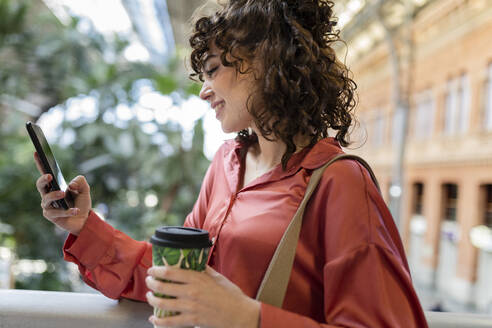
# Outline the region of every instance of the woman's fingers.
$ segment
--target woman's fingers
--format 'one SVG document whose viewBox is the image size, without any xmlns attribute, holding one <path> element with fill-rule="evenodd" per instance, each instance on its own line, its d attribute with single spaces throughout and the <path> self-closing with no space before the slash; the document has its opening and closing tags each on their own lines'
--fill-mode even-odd
<svg viewBox="0 0 492 328">
<path fill-rule="evenodd" d="M 184 300 L 180 300 L 173 298 L 165 298 L 154 296 L 152 292 L 148 292 L 146 295 L 148 303 L 154 307 L 162 309 L 167 311 L 180 312 L 188 312 L 193 307 L 189 301 Z"/>
<path fill-rule="evenodd" d="M 173 327 L 194 326 L 199 326 L 199 322 L 204 320 L 200 318 L 195 314 L 191 313 L 182 313 L 180 314 L 162 318 L 158 318 L 154 316 L 149 317 L 149 321 L 156 327 Z"/>
<path fill-rule="evenodd" d="M 164 266 L 153 266 L 146 272 L 151 276 L 158 279 L 162 279 L 169 280 L 173 282 L 190 283 L 198 281 L 203 279 L 204 272 L 199 272 L 192 270 L 188 270 L 180 269 L 172 267 Z"/>
<path fill-rule="evenodd" d="M 37 152 L 35 152 L 34 155 L 35 163 L 37 168 L 40 173 L 40 174 L 44 174 L 44 171 L 42 166 L 41 161 Z"/>
<path fill-rule="evenodd" d="M 47 193 L 43 195 L 41 205 L 42 208 L 46 208 L 46 209 L 50 208 L 53 201 L 59 200 L 64 198 L 65 197 L 65 193 L 62 191 L 52 191 L 54 192 Z"/>
<path fill-rule="evenodd" d="M 184 284 L 180 284 L 171 282 L 164 282 L 156 279 L 151 276 L 147 276 L 145 281 L 148 288 L 154 292 L 155 292 L 169 296 L 177 297 L 188 296 L 192 296 L 187 291 L 188 287 Z"/>
<path fill-rule="evenodd" d="M 72 208 L 68 210 L 64 210 L 47 208 L 43 208 L 43 216 L 49 220 L 53 220 L 59 218 L 64 218 L 74 216 L 78 214 L 79 214 L 80 210 L 77 208 Z"/>
<path fill-rule="evenodd" d="M 166 266 L 155 266 L 150 268 L 147 273 L 151 276 L 146 279 L 147 287 L 153 292 L 176 297 L 171 299 L 155 296 L 151 291 L 147 295 L 148 303 L 156 308 L 168 311 L 175 311 L 181 313 L 177 315 L 163 318 L 151 317 L 150 321 L 157 326 L 173 327 L 192 326 L 222 327 L 241 326 L 252 326 L 257 325 L 260 311 L 260 303 L 248 297 L 235 285 L 219 273 L 208 266 L 204 272 L 199 272 Z M 163 279 L 182 283 L 171 283 L 158 281 Z"/>
<path fill-rule="evenodd" d="M 68 186 L 69 190 L 74 192 L 78 194 L 89 193 L 90 191 L 90 187 L 86 180 L 84 176 L 80 175 L 76 177 L 68 184 Z"/>
<path fill-rule="evenodd" d="M 47 187 L 51 181 L 52 180 L 52 176 L 49 174 L 44 174 L 37 179 L 36 183 L 36 187 L 38 191 L 42 196 L 46 194 L 48 192 Z"/>
</svg>

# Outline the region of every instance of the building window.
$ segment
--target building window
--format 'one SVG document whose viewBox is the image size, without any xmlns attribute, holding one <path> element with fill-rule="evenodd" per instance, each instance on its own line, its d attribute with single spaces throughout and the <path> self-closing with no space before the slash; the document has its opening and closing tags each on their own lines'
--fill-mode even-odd
<svg viewBox="0 0 492 328">
<path fill-rule="evenodd" d="M 460 77 L 458 94 L 459 98 L 458 97 L 459 111 L 459 121 L 458 126 L 459 130 L 458 132 L 463 134 L 468 130 L 470 113 L 470 85 L 468 75 L 464 74 Z"/>
<path fill-rule="evenodd" d="M 416 109 L 415 113 L 413 134 L 415 139 L 419 140 L 426 139 L 431 137 L 433 128 L 434 120 L 434 102 L 431 91 L 426 91 L 416 96 Z"/>
<path fill-rule="evenodd" d="M 447 84 L 446 89 L 445 110 L 445 114 L 444 131 L 445 135 L 453 135 L 456 129 L 455 124 L 457 120 L 457 87 L 456 80 L 450 80 Z"/>
<path fill-rule="evenodd" d="M 485 192 L 484 221 L 485 225 L 492 228 L 492 184 L 487 184 L 489 185 L 485 185 Z"/>
<path fill-rule="evenodd" d="M 492 62 L 488 67 L 486 87 L 485 88 L 485 118 L 484 116 L 485 127 L 487 131 L 492 131 Z"/>
<path fill-rule="evenodd" d="M 413 194 L 414 196 L 413 207 L 412 211 L 414 215 L 422 215 L 423 213 L 423 199 L 424 187 L 423 183 L 414 183 L 413 186 Z"/>
<path fill-rule="evenodd" d="M 448 221 L 456 221 L 457 204 L 458 196 L 458 186 L 455 184 L 443 184 L 444 208 L 444 219 Z"/>
<path fill-rule="evenodd" d="M 470 107 L 470 85 L 468 76 L 464 73 L 462 76 L 449 80 L 446 87 L 445 111 L 444 124 L 444 134 L 450 136 L 466 132 L 468 128 Z"/>
</svg>

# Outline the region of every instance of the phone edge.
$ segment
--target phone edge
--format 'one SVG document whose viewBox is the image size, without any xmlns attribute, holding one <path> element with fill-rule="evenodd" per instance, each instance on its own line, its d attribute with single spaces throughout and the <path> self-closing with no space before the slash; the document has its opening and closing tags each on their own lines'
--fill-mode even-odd
<svg viewBox="0 0 492 328">
<path fill-rule="evenodd" d="M 54 178 L 54 174 L 51 168 L 38 139 L 33 127 L 33 123 L 29 120 L 26 124 L 26 128 L 37 153 L 42 162 L 44 170 L 49 172 L 46 172 L 43 174 L 50 174 L 53 178 L 51 182 L 57 188 L 52 188 L 52 192 L 53 191 L 61 190 L 57 180 Z M 68 210 L 70 207 L 67 201 L 66 202 L 65 198 L 55 201 L 55 202 L 60 205 L 63 209 Z"/>
</svg>

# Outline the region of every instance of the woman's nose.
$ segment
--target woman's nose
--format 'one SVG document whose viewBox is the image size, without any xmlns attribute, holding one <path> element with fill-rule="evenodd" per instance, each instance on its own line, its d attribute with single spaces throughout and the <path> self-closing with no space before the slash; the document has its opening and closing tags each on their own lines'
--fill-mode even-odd
<svg viewBox="0 0 492 328">
<path fill-rule="evenodd" d="M 207 82 L 204 82 L 200 91 L 199 96 L 200 98 L 204 100 L 208 100 L 211 96 L 213 93 L 213 92 Z"/>
</svg>

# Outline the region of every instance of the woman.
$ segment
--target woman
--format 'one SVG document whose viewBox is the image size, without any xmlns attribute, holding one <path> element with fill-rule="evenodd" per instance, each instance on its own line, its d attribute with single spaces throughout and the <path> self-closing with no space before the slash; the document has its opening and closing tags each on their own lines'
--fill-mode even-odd
<svg viewBox="0 0 492 328">
<path fill-rule="evenodd" d="M 306 209 L 291 276 L 282 309 L 253 300 L 280 238 L 302 199 L 312 171 L 342 152 L 341 146 L 348 146 L 347 133 L 352 121 L 355 84 L 348 76 L 348 69 L 338 61 L 331 46 L 339 38 L 334 30 L 331 1 L 232 0 L 215 14 L 198 20 L 190 40 L 192 48 L 191 63 L 195 76 L 204 82 L 199 96 L 210 103 L 225 132 L 239 131 L 238 138 L 226 142 L 216 154 L 206 175 L 197 202 L 184 224 L 208 230 L 214 242 L 205 273 L 152 266 L 151 244 L 133 240 L 101 220 L 91 210 L 89 187 L 83 176 L 76 177 L 68 186 L 76 196 L 76 208 L 66 211 L 50 208 L 49 203 L 63 197 L 63 192 L 44 193 L 44 188 L 51 178 L 44 174 L 36 184 L 41 194 L 44 217 L 70 232 L 64 247 L 65 260 L 77 263 L 84 280 L 110 298 L 124 297 L 147 301 L 153 306 L 182 313 L 170 318 L 149 318 L 156 326 L 247 327 L 427 327 L 424 315 L 412 285 L 408 267 L 399 235 L 388 210 L 366 170 L 355 161 L 338 161 L 326 170 Z M 170 300 L 155 297 L 149 290 L 178 297 Z M 182 282 L 182 284 L 166 283 L 156 279 Z M 335 138 L 328 137 L 329 128 L 335 133 Z"/>
</svg>

